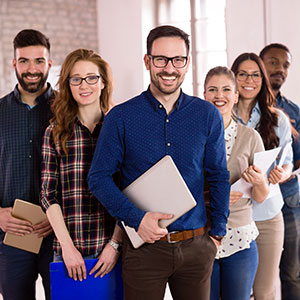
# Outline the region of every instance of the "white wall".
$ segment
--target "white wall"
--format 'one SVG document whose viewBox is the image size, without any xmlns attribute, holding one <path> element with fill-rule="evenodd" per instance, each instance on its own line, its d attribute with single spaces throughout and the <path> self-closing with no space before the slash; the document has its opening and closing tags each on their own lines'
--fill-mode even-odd
<svg viewBox="0 0 300 300">
<path fill-rule="evenodd" d="M 235 58 L 243 52 L 254 52 L 258 54 L 263 47 L 267 44 L 277 42 L 285 44 L 290 50 L 293 56 L 293 59 L 288 78 L 282 88 L 284 95 L 295 102 L 300 106 L 300 96 L 297 88 L 298 82 L 298 76 L 297 72 L 300 68 L 300 44 L 299 33 L 300 21 L 299 17 L 300 7 L 300 1 L 296 0 L 254 0 L 250 1 L 232 0 L 227 0 L 226 11 L 227 35 L 228 66 L 230 66 Z"/>
<path fill-rule="evenodd" d="M 141 93 L 144 89 L 144 70 L 143 57 L 145 52 L 146 36 L 153 25 L 153 19 L 152 6 L 154 1 L 140 0 L 128 0 L 124 1 L 116 0 L 98 0 L 98 7 L 99 29 L 99 49 L 100 55 L 112 66 L 115 87 L 113 97 L 116 103 L 125 101 Z"/>
<path fill-rule="evenodd" d="M 99 44 L 100 54 L 112 65 L 115 83 L 114 102 L 122 102 L 140 93 L 146 87 L 149 80 L 148 75 L 143 64 L 143 56 L 145 52 L 146 37 L 149 31 L 154 25 L 154 0 L 98 0 L 99 31 Z M 250 1 L 238 0 L 226 0 L 226 21 L 227 35 L 228 67 L 241 52 L 258 52 L 267 44 L 273 42 L 279 42 L 287 45 L 292 53 L 293 60 L 289 76 L 282 89 L 285 95 L 300 105 L 300 96 L 297 89 L 298 79 L 297 72 L 300 68 L 300 40 L 297 30 L 300 26 L 300 20 L 298 16 L 300 9 L 300 0 L 254 0 Z"/>
</svg>

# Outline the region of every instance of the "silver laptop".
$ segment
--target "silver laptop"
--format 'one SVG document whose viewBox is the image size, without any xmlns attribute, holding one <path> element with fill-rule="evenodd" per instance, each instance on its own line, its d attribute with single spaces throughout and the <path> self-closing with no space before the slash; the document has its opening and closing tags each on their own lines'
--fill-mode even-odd
<svg viewBox="0 0 300 300">
<path fill-rule="evenodd" d="M 195 206 L 196 202 L 194 198 L 178 170 L 171 156 L 167 155 L 159 161 L 133 182 L 122 191 L 128 198 L 137 207 L 144 211 L 158 212 L 163 213 L 172 214 L 174 218 L 167 220 L 160 220 L 159 224 L 163 229 L 179 218 Z M 134 229 L 122 223 L 134 247 L 137 248 L 145 243 Z"/>
</svg>

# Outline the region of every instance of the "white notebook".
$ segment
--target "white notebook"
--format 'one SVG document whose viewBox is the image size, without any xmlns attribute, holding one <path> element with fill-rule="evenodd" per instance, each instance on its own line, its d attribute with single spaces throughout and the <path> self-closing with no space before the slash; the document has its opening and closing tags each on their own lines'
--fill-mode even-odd
<svg viewBox="0 0 300 300">
<path fill-rule="evenodd" d="M 178 170 L 171 156 L 167 155 L 159 161 L 133 182 L 122 191 L 128 198 L 137 207 L 144 211 L 156 212 L 172 214 L 174 218 L 167 220 L 160 220 L 159 224 L 163 229 L 179 218 L 195 206 L 196 202 L 193 196 L 189 190 L 184 180 Z M 122 223 L 134 247 L 137 248 L 145 243 L 134 229 Z"/>
</svg>

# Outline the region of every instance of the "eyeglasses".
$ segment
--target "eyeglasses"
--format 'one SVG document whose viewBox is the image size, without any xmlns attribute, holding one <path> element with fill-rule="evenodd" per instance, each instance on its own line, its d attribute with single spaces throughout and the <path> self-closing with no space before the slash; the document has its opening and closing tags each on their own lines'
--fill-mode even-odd
<svg viewBox="0 0 300 300">
<path fill-rule="evenodd" d="M 236 75 L 237 80 L 240 81 L 245 81 L 249 78 L 247 77 L 251 77 L 254 82 L 260 82 L 262 79 L 262 74 L 260 73 L 256 73 L 250 74 L 246 72 L 238 72 Z"/>
<path fill-rule="evenodd" d="M 91 76 L 83 77 L 70 77 L 68 78 L 70 85 L 75 86 L 80 86 L 83 81 L 84 80 L 87 84 L 92 85 L 96 84 L 99 80 L 100 76 L 98 75 L 89 75 Z"/>
<path fill-rule="evenodd" d="M 186 66 L 188 58 L 187 56 L 177 56 L 173 57 L 159 56 L 153 56 L 148 54 L 148 55 L 152 60 L 155 67 L 160 68 L 164 68 L 168 65 L 169 61 L 171 61 L 174 68 L 183 68 Z"/>
</svg>

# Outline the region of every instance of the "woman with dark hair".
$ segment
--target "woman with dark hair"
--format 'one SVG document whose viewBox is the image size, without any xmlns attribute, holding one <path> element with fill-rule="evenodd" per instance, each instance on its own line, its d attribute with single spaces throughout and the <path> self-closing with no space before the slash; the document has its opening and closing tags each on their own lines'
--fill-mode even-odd
<svg viewBox="0 0 300 300">
<path fill-rule="evenodd" d="M 211 289 L 210 300 L 230 300 L 234 299 L 243 300 L 249 300 L 253 283 L 257 268 L 258 262 L 257 246 L 255 240 L 258 235 L 258 230 L 252 218 L 252 203 L 250 198 L 243 197 L 243 193 L 236 191 L 230 191 L 230 214 L 228 218 L 227 231 L 225 236 L 219 248 L 214 262 L 211 280 Z M 243 177 L 246 182 L 252 184 L 251 195 L 254 200 L 259 203 L 265 200 L 269 192 L 268 184 L 264 175 L 258 167 L 253 164 L 253 159 L 256 152 L 264 151 L 264 145 L 259 133 L 252 129 L 237 123 L 232 117 L 232 109 L 235 103 L 237 103 L 239 95 L 234 74 L 226 67 L 219 67 L 212 68 L 206 75 L 204 86 L 204 98 L 217 107 L 223 118 L 225 132 L 224 133 L 226 149 L 227 167 L 230 172 L 230 183 L 232 184 Z"/>
<path fill-rule="evenodd" d="M 54 230 L 56 237 L 54 241 L 54 261 L 64 261 L 70 277 L 81 281 L 87 277 L 85 264 L 83 258 L 98 258 L 98 261 L 89 274 L 96 272 L 95 277 L 104 275 L 110 272 L 116 263 L 119 256 L 118 247 L 121 241 L 122 233 L 121 229 L 117 226 L 115 221 L 88 189 L 87 177 L 102 124 L 104 116 L 108 111 L 112 90 L 112 80 L 109 65 L 97 54 L 91 50 L 79 49 L 70 53 L 66 58 L 62 66 L 58 82 L 59 90 L 52 107 L 54 115 L 50 126 L 46 129 L 43 140 L 42 153 L 42 178 L 41 205 L 46 211 L 49 220 Z"/>
<path fill-rule="evenodd" d="M 284 226 L 281 209 L 283 205 L 283 200 L 278 183 L 284 182 L 290 177 L 292 168 L 291 127 L 288 117 L 281 111 L 273 107 L 274 99 L 269 82 L 265 67 L 261 59 L 255 53 L 244 53 L 237 57 L 232 66 L 232 70 L 236 76 L 239 95 L 239 99 L 234 111 L 238 122 L 255 129 L 260 133 L 266 150 L 272 149 L 278 147 L 283 147 L 277 160 L 277 164 L 283 154 L 283 148 L 287 147 L 287 154 L 283 159 L 283 164 L 279 167 L 275 162 L 268 175 L 268 179 L 271 185 L 271 192 L 267 199 L 262 203 L 257 203 L 253 202 L 253 216 L 259 231 L 259 235 L 256 241 L 257 242 L 259 257 L 259 264 L 253 287 L 255 300 L 260 300 L 264 299 L 271 300 L 275 299 L 275 282 L 278 275 L 278 271 L 283 244 Z"/>
</svg>

